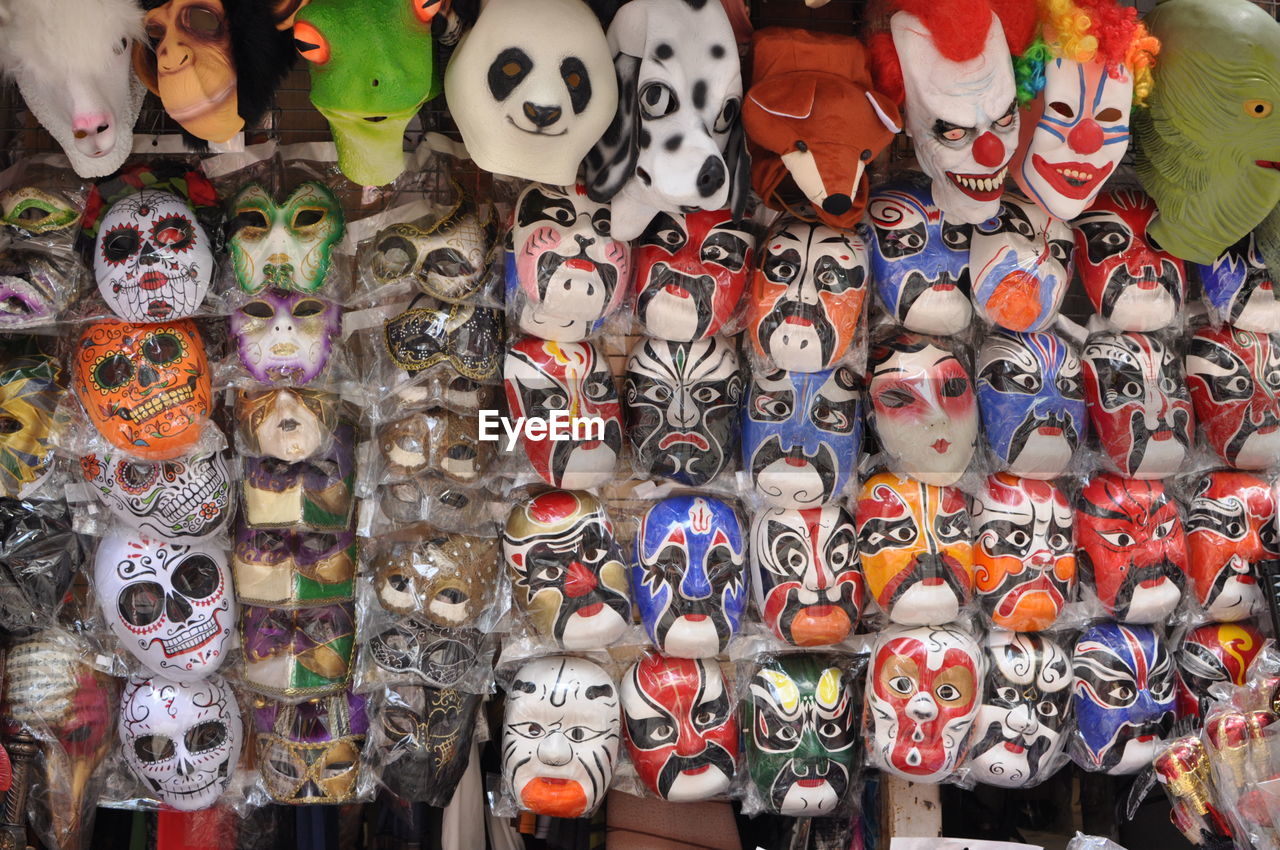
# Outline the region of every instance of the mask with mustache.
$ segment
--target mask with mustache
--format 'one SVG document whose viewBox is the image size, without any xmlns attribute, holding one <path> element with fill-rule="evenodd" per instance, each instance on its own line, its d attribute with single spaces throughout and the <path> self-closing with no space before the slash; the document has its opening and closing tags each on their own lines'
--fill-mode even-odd
<svg viewBox="0 0 1280 850">
<path fill-rule="evenodd" d="M 1267 333 L 1280 332 L 1280 290 L 1275 285 L 1274 277 L 1258 249 L 1256 240 L 1252 232 L 1225 250 L 1211 265 L 1197 265 L 1206 301 L 1221 320 L 1241 329 Z"/>
<path fill-rule="evenodd" d="M 1280 546 L 1276 526 L 1276 505 L 1271 487 L 1261 478 L 1246 472 L 1217 469 L 1198 478 L 1186 525 L 1190 577 L 1198 601 L 1210 618 L 1218 622 L 1234 622 L 1262 614 L 1264 610 L 1264 594 L 1259 582 L 1260 564 L 1280 559 Z"/>
<path fill-rule="evenodd" d="M 1265 469 L 1280 461 L 1280 349 L 1273 336 L 1224 325 L 1218 328 L 1206 327 L 1196 331 L 1190 340 L 1186 356 L 1187 380 L 1196 412 L 1209 445 L 1222 461 L 1237 469 Z"/>
</svg>

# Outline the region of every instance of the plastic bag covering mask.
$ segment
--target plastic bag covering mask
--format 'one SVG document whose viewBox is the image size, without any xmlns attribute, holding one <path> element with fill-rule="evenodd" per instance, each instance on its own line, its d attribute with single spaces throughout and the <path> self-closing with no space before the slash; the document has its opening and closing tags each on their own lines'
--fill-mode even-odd
<svg viewBox="0 0 1280 850">
<path fill-rule="evenodd" d="M 46 324 L 60 313 L 74 294 L 81 274 L 78 259 L 70 255 L 54 256 L 42 250 L 27 250 L 18 243 L 0 247 L 0 329 L 8 330 L 25 328 Z"/>
<path fill-rule="evenodd" d="M 405 617 L 369 639 L 369 660 L 379 669 L 378 678 L 437 687 L 451 687 L 458 684 L 476 666 L 481 647 L 482 636 L 477 630 L 468 628 L 446 629 L 412 617 Z"/>
<path fill-rule="evenodd" d="M 593 812 L 608 789 L 618 757 L 621 733 L 619 693 L 607 673 L 591 661 L 563 656 L 548 656 L 527 663 L 517 671 L 508 693 L 502 732 L 502 776 L 521 808 L 540 815 L 574 818 Z"/>
<path fill-rule="evenodd" d="M 470 624 L 480 615 L 497 580 L 499 557 L 497 540 L 448 533 L 426 529 L 420 540 L 390 543 L 372 559 L 373 584 L 378 600 L 384 609 L 402 615 L 415 614 L 438 626 L 453 627 Z"/>
<path fill-rule="evenodd" d="M 1259 251 L 1256 237 L 1250 233 L 1228 248 L 1210 264 L 1196 266 L 1203 288 L 1205 298 L 1225 322 L 1241 329 L 1265 333 L 1280 332 L 1280 293 L 1270 269 Z"/>
<path fill-rule="evenodd" d="M 73 532 L 71 513 L 63 500 L 24 501 L 0 498 L 0 627 L 16 635 L 27 635 L 36 629 L 53 623 L 57 611 L 81 565 L 84 556 L 82 539 Z"/>
<path fill-rule="evenodd" d="M 605 647 L 619 637 L 630 622 L 631 610 L 626 572 L 613 533 L 613 526 L 600 500 L 588 492 L 557 490 L 540 495 L 515 506 L 508 517 L 503 538 L 503 552 L 517 607 L 527 612 L 538 632 L 569 650 Z"/>
<path fill-rule="evenodd" d="M 689 658 L 713 657 L 723 650 L 738 631 L 746 604 L 746 536 L 736 510 L 718 499 L 700 496 L 673 496 L 651 506 L 641 518 L 636 536 L 635 558 L 631 567 L 631 587 L 650 641 L 667 655 Z"/>
<path fill-rule="evenodd" d="M 344 217 L 338 198 L 321 183 L 310 181 L 301 184 L 279 205 L 261 184 L 250 183 L 231 200 L 228 247 L 239 288 L 254 295 L 266 287 L 312 293 L 324 284 L 330 267 L 332 249 L 344 233 Z"/>
<path fill-rule="evenodd" d="M 267 456 L 288 462 L 294 462 L 313 457 L 329 445 L 341 402 L 337 395 L 321 390 L 283 388 L 271 390 L 252 389 L 240 391 L 237 397 L 237 430 L 247 454 Z"/>
<path fill-rule="evenodd" d="M 344 692 L 333 696 L 312 699 L 296 704 L 269 701 L 255 711 L 256 751 L 260 760 L 263 785 L 273 800 L 280 803 L 329 805 L 349 802 L 356 796 L 362 763 L 361 753 L 369 727 L 365 695 Z"/>
<path fill-rule="evenodd" d="M 184 545 L 141 537 L 132 531 L 114 533 L 101 539 L 94 562 L 93 585 L 105 618 L 123 647 L 151 672 L 178 682 L 193 682 L 207 677 L 224 663 L 237 614 L 232 578 L 223 549 L 196 545 Z"/>
<path fill-rule="evenodd" d="M 396 476 L 412 476 L 429 469 L 447 479 L 464 484 L 479 482 L 497 453 L 497 442 L 481 440 L 479 419 L 436 409 L 424 412 L 417 412 L 379 427 L 376 435 L 378 448 L 388 472 Z"/>
<path fill-rule="evenodd" d="M 497 236 L 498 225 L 492 207 L 479 212 L 473 200 L 457 186 L 458 197 L 454 205 L 441 214 L 431 214 L 412 221 L 393 224 L 378 233 L 368 266 L 378 284 L 390 284 L 408 275 L 426 295 L 452 303 L 468 300 L 488 281 L 486 274 L 490 253 Z"/>
<path fill-rule="evenodd" d="M 409 304 L 406 310 L 384 323 L 384 341 L 391 361 L 411 376 L 442 363 L 472 381 L 487 382 L 499 376 L 504 342 L 506 337 L 503 313 L 496 309 L 439 302 L 425 295 L 418 295 Z"/>
<path fill-rule="evenodd" d="M 1030 202 L 1013 195 L 1006 195 L 1001 201 L 997 214 L 991 221 L 973 226 L 970 249 L 973 299 L 977 314 L 995 325 L 1015 331 L 1036 331 L 1048 329 L 1053 325 L 1072 276 L 1074 245 L 1071 231 L 1067 224 L 1050 216 Z"/>
<path fill-rule="evenodd" d="M 1262 614 L 1265 609 L 1263 590 L 1259 586 L 1259 564 L 1280 559 L 1280 540 L 1277 536 L 1275 499 L 1271 488 L 1260 478 L 1245 472 L 1217 470 L 1197 479 L 1186 524 L 1190 576 L 1199 603 L 1211 619 L 1221 622 L 1234 622 Z"/>
<path fill-rule="evenodd" d="M 1203 328 L 1191 335 L 1186 354 L 1187 381 L 1199 420 L 1209 445 L 1222 461 L 1235 468 L 1262 469 L 1273 466 L 1280 458 L 1280 343 L 1276 337 L 1222 325 L 1219 329 Z"/>
<path fill-rule="evenodd" d="M 343 531 L 349 527 L 355 504 L 356 442 L 354 425 L 344 418 L 337 425 L 327 449 L 321 455 L 294 463 L 285 462 L 273 457 L 246 458 L 243 485 L 244 514 L 248 524 L 256 528 L 277 528 L 301 525 L 315 531 Z"/>
<path fill-rule="evenodd" d="M 382 767 L 381 781 L 397 796 L 405 800 L 420 801 L 436 806 L 448 805 L 469 762 L 477 712 L 483 697 L 454 690 L 402 685 L 388 689 L 385 700 L 376 715 Z"/>
<path fill-rule="evenodd" d="M 1223 623 L 1214 622 L 1186 631 L 1175 648 L 1175 660 L 1177 667 L 1177 705 L 1179 717 L 1203 718 L 1213 701 L 1210 689 L 1218 683 L 1239 686 L 1245 685 L 1249 667 L 1262 649 L 1267 639 L 1249 622 Z"/>
<path fill-rule="evenodd" d="M 0 494 L 12 497 L 20 496 L 34 489 L 49 473 L 53 449 L 50 439 L 54 410 L 63 392 L 58 384 L 63 374 L 57 358 L 42 354 L 12 356 L 0 362 Z"/>
<path fill-rule="evenodd" d="M 118 732 L 125 761 L 137 777 L 166 805 L 180 811 L 195 811 L 211 807 L 228 787 L 239 760 L 244 735 L 240 712 L 232 689 L 220 676 L 183 684 L 160 677 L 130 679 L 121 698 Z"/>
<path fill-rule="evenodd" d="M 147 462 L 112 454 L 89 454 L 80 458 L 80 471 L 96 498 L 116 517 L 127 525 L 157 538 L 180 543 L 188 543 L 212 534 L 222 527 L 232 512 L 230 475 L 225 458 L 220 452 L 193 455 L 169 461 Z"/>
<path fill-rule="evenodd" d="M 355 644 L 354 602 L 294 610 L 287 610 L 245 605 L 241 626 L 245 685 L 257 691 L 289 698 L 323 696 L 342 690 L 350 680 Z"/>
<path fill-rule="evenodd" d="M 358 561 L 356 538 L 353 530 L 330 533 L 291 529 L 253 529 L 241 519 L 236 528 L 232 565 L 239 600 L 246 604 L 287 607 L 310 607 L 329 604 L 352 598 L 354 577 Z"/>
<path fill-rule="evenodd" d="M 230 317 L 230 330 L 235 339 L 240 362 L 255 380 L 265 383 L 281 383 L 306 384 L 321 374 L 330 361 L 335 342 L 341 332 L 341 308 L 334 302 L 301 293 L 293 293 L 278 289 L 269 289 L 237 307 Z"/>
</svg>

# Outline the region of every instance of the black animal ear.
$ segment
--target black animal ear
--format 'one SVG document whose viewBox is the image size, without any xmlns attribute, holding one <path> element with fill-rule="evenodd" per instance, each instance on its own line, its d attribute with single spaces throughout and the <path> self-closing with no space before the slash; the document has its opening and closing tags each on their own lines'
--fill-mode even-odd
<svg viewBox="0 0 1280 850">
<path fill-rule="evenodd" d="M 595 15 L 600 19 L 603 28 L 607 30 L 611 23 L 614 16 L 619 8 L 625 0 L 587 0 L 587 4 Z"/>
<path fill-rule="evenodd" d="M 734 221 L 741 221 L 744 216 L 751 189 L 750 157 L 747 149 L 740 108 L 729 129 L 729 133 L 724 153 L 724 158 L 731 181 L 728 202 Z"/>
<path fill-rule="evenodd" d="M 585 158 L 587 194 L 593 201 L 604 203 L 612 199 L 633 174 L 638 158 L 638 139 L 640 126 L 637 90 L 637 78 L 641 61 L 639 57 L 621 53 L 614 56 L 615 71 L 618 79 L 618 107 L 613 120 L 601 138 Z"/>
</svg>

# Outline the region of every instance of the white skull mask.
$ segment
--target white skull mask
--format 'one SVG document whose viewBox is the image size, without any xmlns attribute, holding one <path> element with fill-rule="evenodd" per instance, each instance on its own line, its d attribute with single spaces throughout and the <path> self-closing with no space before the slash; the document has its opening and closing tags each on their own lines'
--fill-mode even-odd
<svg viewBox="0 0 1280 850">
<path fill-rule="evenodd" d="M 194 811 L 210 807 L 223 793 L 238 762 L 243 742 L 242 719 L 232 690 L 220 676 L 186 684 L 162 678 L 130 678 L 121 701 L 118 729 L 124 757 L 132 770 L 164 804 L 180 811 Z"/>
<path fill-rule="evenodd" d="M 100 293 L 114 314 L 132 323 L 179 319 L 193 315 L 205 297 L 213 271 L 212 253 L 209 239 L 190 207 L 179 197 L 167 192 L 145 189 L 116 201 L 107 212 L 100 225 L 94 248 L 94 273 Z"/>
<path fill-rule="evenodd" d="M 184 543 L 208 536 L 221 528 L 230 514 L 230 475 L 224 457 L 218 453 L 192 455 L 171 461 L 147 462 L 123 456 L 90 454 L 81 458 L 81 470 L 96 498 L 114 515 L 124 523 L 161 539 Z"/>
<path fill-rule="evenodd" d="M 220 666 L 228 649 L 226 645 L 237 616 L 231 576 L 224 550 L 217 548 L 156 541 L 131 532 L 111 534 L 101 540 L 95 560 L 93 581 L 104 615 L 123 646 L 152 672 L 184 683 L 205 678 Z"/>
</svg>

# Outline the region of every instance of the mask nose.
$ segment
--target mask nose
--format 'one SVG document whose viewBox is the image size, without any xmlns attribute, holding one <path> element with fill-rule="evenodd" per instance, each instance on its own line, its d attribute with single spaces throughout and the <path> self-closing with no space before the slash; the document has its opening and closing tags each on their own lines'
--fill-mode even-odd
<svg viewBox="0 0 1280 850">
<path fill-rule="evenodd" d="M 1067 139 L 1069 145 L 1073 152 L 1081 154 L 1092 154 L 1101 148 L 1103 141 L 1103 133 L 1097 122 L 1091 119 L 1086 119 L 1079 122 L 1069 133 Z"/>
<path fill-rule="evenodd" d="M 113 116 L 107 112 L 87 112 L 74 115 L 72 121 L 72 129 L 75 147 L 80 153 L 93 157 L 100 156 L 114 146 Z"/>
<path fill-rule="evenodd" d="M 526 101 L 523 106 L 523 111 L 526 117 L 536 126 L 542 128 L 548 127 L 558 121 L 562 113 L 562 109 L 557 106 L 542 106 Z"/>
<path fill-rule="evenodd" d="M 157 382 L 160 378 L 159 374 L 148 362 L 144 362 L 139 366 L 138 375 L 138 383 L 144 388 L 149 387 Z"/>
<path fill-rule="evenodd" d="M 825 213 L 837 216 L 846 214 L 852 207 L 852 200 L 847 194 L 833 194 L 826 197 L 822 203 L 822 207 Z"/>
<path fill-rule="evenodd" d="M 191 615 L 193 609 L 186 599 L 174 593 L 167 593 L 166 598 L 165 609 L 167 618 L 173 623 L 184 623 Z"/>
<path fill-rule="evenodd" d="M 697 190 L 704 199 L 713 195 L 724 185 L 726 177 L 725 165 L 718 156 L 709 156 L 704 162 L 698 173 L 696 181 Z"/>
<path fill-rule="evenodd" d="M 976 162 L 981 165 L 988 168 L 994 168 L 1002 164 L 1005 159 L 1005 148 L 1002 142 L 991 132 L 985 132 L 975 140 L 973 147 L 973 155 Z"/>
</svg>

